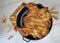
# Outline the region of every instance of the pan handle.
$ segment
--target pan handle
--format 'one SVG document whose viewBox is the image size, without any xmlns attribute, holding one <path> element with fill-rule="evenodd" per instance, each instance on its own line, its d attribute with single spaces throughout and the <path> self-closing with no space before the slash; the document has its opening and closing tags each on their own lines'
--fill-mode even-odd
<svg viewBox="0 0 60 43">
<path fill-rule="evenodd" d="M 31 40 L 24 37 L 22 37 L 23 40 L 27 42 L 31 42 L 29 41 Z"/>
</svg>

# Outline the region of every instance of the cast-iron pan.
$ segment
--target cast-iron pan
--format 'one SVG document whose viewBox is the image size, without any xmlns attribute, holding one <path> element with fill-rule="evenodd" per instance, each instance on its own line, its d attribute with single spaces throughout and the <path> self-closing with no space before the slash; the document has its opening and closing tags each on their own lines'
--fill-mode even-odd
<svg viewBox="0 0 60 43">
<path fill-rule="evenodd" d="M 23 26 L 24 28 L 24 24 L 23 17 L 26 16 L 27 12 L 29 11 L 27 7 L 25 7 L 18 13 L 17 20 L 17 26 L 22 28 Z M 23 36 L 23 40 L 27 42 L 29 42 L 31 40 L 38 40 L 40 38 L 36 38 L 36 39 L 31 35 L 29 35 L 26 37 Z M 39 4 L 36 4 L 39 9 L 43 8 L 45 7 L 41 5 L 43 4 L 37 3 Z M 51 25 L 49 29 L 50 32 L 52 25 L 52 17 L 51 20 Z M 27 37 L 28 40 L 26 40 Z M 45 36 L 44 35 L 44 37 L 45 37 Z"/>
</svg>

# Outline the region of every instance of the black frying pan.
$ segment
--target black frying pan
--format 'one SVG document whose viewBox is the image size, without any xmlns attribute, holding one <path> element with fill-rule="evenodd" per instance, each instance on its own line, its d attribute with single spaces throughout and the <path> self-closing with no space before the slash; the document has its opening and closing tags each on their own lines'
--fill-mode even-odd
<svg viewBox="0 0 60 43">
<path fill-rule="evenodd" d="M 24 7 L 19 13 L 17 17 L 17 26 L 22 28 L 23 27 L 24 27 L 23 17 L 26 16 L 27 12 L 29 11 L 27 7 Z M 31 35 L 30 35 L 26 37 L 23 36 L 23 40 L 27 42 L 29 42 L 31 40 L 38 40 L 40 38 L 36 38 L 36 39 Z M 44 8 L 42 5 L 43 4 L 38 4 L 40 3 L 36 4 L 39 9 Z M 52 18 L 51 21 L 51 25 L 49 29 L 50 32 L 52 25 Z M 26 40 L 27 37 L 28 40 Z M 44 35 L 44 37 L 45 37 L 45 36 Z"/>
</svg>

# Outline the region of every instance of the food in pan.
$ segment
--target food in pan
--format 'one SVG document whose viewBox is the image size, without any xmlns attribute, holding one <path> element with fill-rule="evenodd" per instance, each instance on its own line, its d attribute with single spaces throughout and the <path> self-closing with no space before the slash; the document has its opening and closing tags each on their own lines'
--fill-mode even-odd
<svg viewBox="0 0 60 43">
<path fill-rule="evenodd" d="M 48 7 L 45 7 L 40 9 L 36 6 L 37 5 L 31 2 L 30 3 L 26 4 L 28 3 L 23 3 L 20 7 L 20 8 L 18 7 L 16 11 L 10 16 L 10 20 L 15 27 L 14 29 L 15 29 L 20 32 L 23 36 L 28 37 L 26 36 L 31 35 L 35 38 L 41 38 L 47 35 L 49 31 L 49 29 L 51 25 L 51 20 L 52 16 L 50 12 L 50 11 L 54 9 L 55 8 L 51 8 L 51 10 L 48 10 Z M 25 15 L 23 19 L 24 25 L 24 27 L 22 28 L 17 26 L 16 23 L 16 15 L 18 10 L 23 8 L 23 7 L 26 7 L 30 10 L 29 11 L 26 15 L 26 17 Z M 23 6 L 22 8 L 21 6 Z M 15 12 L 16 12 L 16 13 L 15 14 Z M 14 20 L 14 18 L 15 18 L 15 19 Z"/>
<path fill-rule="evenodd" d="M 23 36 L 28 37 L 26 36 L 31 35 L 35 38 L 41 38 L 46 35 L 49 31 L 49 29 L 51 25 L 51 20 L 50 22 L 51 16 L 50 12 L 49 12 L 47 7 L 45 7 L 41 9 L 40 9 L 33 3 L 29 4 L 31 3 L 27 4 L 26 6 L 29 10 L 29 11 L 23 19 L 24 23 L 24 26 L 26 26 L 22 28 L 18 28 L 19 31 Z"/>
</svg>

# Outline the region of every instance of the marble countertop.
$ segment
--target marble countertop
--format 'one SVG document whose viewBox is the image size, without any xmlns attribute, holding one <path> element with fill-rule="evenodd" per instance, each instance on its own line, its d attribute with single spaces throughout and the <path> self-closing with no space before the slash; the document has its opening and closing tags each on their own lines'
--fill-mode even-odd
<svg viewBox="0 0 60 43">
<path fill-rule="evenodd" d="M 9 17 L 19 5 L 23 2 L 31 2 L 40 3 L 44 5 L 44 6 L 48 6 L 49 8 L 54 6 L 56 8 L 55 11 L 56 9 L 59 13 L 57 15 L 59 19 L 58 20 L 54 20 L 53 18 L 53 25 L 51 30 L 49 34 L 44 38 L 40 40 L 34 40 L 36 41 L 31 40 L 30 42 L 25 42 L 22 38 L 22 37 L 18 32 L 14 32 L 13 28 L 10 33 L 7 35 L 13 35 L 15 36 L 11 39 L 9 40 L 8 41 L 7 36 L 5 36 L 1 38 L 0 39 L 0 43 L 60 43 L 60 0 L 0 0 L 0 18 L 2 15 L 6 15 L 7 21 L 6 20 L 7 24 L 11 24 L 9 20 L 8 19 Z M 0 29 L 2 29 L 1 25 L 3 24 L 0 24 Z M 13 32 L 13 33 L 12 34 L 12 32 Z"/>
</svg>

